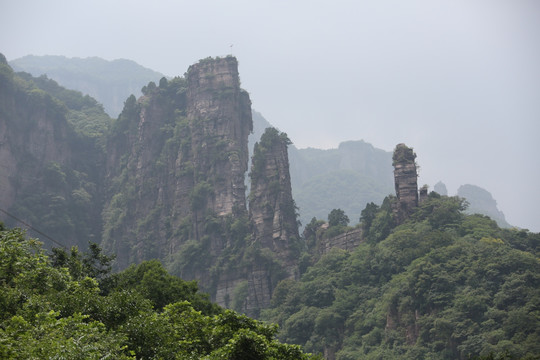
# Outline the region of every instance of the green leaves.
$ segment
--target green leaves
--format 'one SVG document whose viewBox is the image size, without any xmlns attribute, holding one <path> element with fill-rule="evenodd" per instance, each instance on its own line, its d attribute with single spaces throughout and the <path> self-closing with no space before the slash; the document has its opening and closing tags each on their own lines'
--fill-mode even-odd
<svg viewBox="0 0 540 360">
<path fill-rule="evenodd" d="M 263 312 L 264 319 L 281 324 L 280 339 L 301 344 L 308 350 L 336 354 L 336 359 L 415 359 L 419 358 L 466 359 L 478 356 L 485 358 L 533 358 L 540 350 L 536 340 L 540 335 L 540 265 L 537 254 L 538 235 L 520 231 L 501 229 L 490 219 L 479 215 L 466 216 L 462 212 L 464 205 L 463 200 L 458 198 L 430 196 L 411 217 L 409 221 L 395 228 L 389 221 L 377 235 L 380 219 L 391 215 L 390 199 L 379 209 L 370 205 L 363 213 L 367 239 L 353 253 L 335 249 L 306 270 L 299 282 L 289 280 L 276 287 L 271 309 Z M 311 235 L 316 228 L 316 219 L 307 228 Z"/>
<path fill-rule="evenodd" d="M 229 310 L 224 310 L 209 302 L 204 294 L 199 293 L 195 282 L 186 282 L 167 273 L 158 261 L 149 261 L 109 277 L 107 271 L 110 258 L 102 254 L 99 247 L 91 245 L 90 252 L 82 254 L 74 247 L 70 253 L 59 249 L 54 252 L 53 262 L 45 255 L 36 241 L 27 239 L 20 230 L 4 230 L 0 226 L 0 283 L 3 288 L 0 294 L 0 357 L 8 359 L 56 358 L 75 359 L 183 359 L 252 359 L 299 360 L 311 358 L 297 346 L 281 344 L 275 338 L 278 326 L 266 324 Z M 99 276 L 106 288 L 100 290 L 100 283 L 91 275 Z"/>
</svg>

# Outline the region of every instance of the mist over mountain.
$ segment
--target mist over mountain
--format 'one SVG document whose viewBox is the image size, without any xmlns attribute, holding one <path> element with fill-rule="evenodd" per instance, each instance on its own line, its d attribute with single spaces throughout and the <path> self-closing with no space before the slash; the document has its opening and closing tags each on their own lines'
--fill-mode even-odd
<svg viewBox="0 0 540 360">
<path fill-rule="evenodd" d="M 506 220 L 503 212 L 498 209 L 496 200 L 492 196 L 490 192 L 478 186 L 469 184 L 465 184 L 458 188 L 457 195 L 464 198 L 468 201 L 469 205 L 467 209 L 467 213 L 474 214 L 476 213 L 485 215 L 496 221 L 500 227 L 509 227 L 511 226 Z"/>
<path fill-rule="evenodd" d="M 158 82 L 164 75 L 160 73 L 146 68 L 130 60 L 120 59 L 108 61 L 98 57 L 80 58 L 68 58 L 64 56 L 38 56 L 28 55 L 8 62 L 15 71 L 25 71 L 37 77 L 45 74 L 56 81 L 61 85 L 69 89 L 75 89 L 91 96 L 102 103 L 107 113 L 112 117 L 117 117 L 123 109 L 124 101 L 132 94 L 138 97 L 142 94 L 140 89 L 151 81 Z"/>
<path fill-rule="evenodd" d="M 385 196 L 393 192 L 391 153 L 377 148 L 361 139 L 342 142 L 336 149 L 297 148 L 293 143 L 289 147 L 289 156 L 293 196 L 299 209 L 300 221 L 305 226 L 314 217 L 325 220 L 332 209 L 340 208 L 348 215 L 353 223 L 358 222 L 361 211 L 369 201 L 380 205 Z M 95 57 L 83 59 L 60 56 L 26 56 L 9 62 L 14 68 L 39 76 L 43 74 L 63 85 L 94 97 L 102 104 L 109 104 L 112 113 L 118 113 L 123 108 L 125 100 L 130 94 L 141 94 L 141 89 L 152 81 L 156 81 L 162 74 L 145 68 L 130 60 L 119 60 L 109 61 Z M 266 129 L 273 126 L 261 113 L 253 110 L 253 133 L 249 135 L 248 146 L 250 153 L 250 162 L 254 146 Z M 470 211 L 494 217 L 503 228 L 510 226 L 497 208 L 495 200 L 491 202 L 473 200 L 473 207 Z M 478 199 L 472 192 L 457 193 L 461 197 Z M 480 187 L 475 187 L 480 192 L 490 194 Z M 440 182 L 435 185 L 435 191 L 441 187 Z M 246 176 L 247 188 L 249 192 L 249 183 Z M 125 98 L 121 99 L 119 94 L 125 94 Z"/>
</svg>

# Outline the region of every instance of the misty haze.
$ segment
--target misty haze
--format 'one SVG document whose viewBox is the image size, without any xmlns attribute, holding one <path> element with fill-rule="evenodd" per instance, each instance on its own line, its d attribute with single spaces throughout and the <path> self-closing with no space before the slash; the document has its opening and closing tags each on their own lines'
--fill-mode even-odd
<svg viewBox="0 0 540 360">
<path fill-rule="evenodd" d="M 21 0 L 2 4 L 0 22 L 0 280 L 5 290 L 0 297 L 0 357 L 12 359 L 66 357 L 96 358 L 259 359 L 471 359 L 536 358 L 540 352 L 540 263 L 540 157 L 540 67 L 540 4 L 532 1 L 376 2 L 292 2 L 206 1 L 194 3 L 78 2 Z"/>
</svg>

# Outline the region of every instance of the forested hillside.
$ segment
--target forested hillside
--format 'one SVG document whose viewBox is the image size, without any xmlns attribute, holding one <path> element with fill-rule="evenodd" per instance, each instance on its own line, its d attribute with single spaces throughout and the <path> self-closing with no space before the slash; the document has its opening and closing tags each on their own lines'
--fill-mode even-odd
<svg viewBox="0 0 540 360">
<path fill-rule="evenodd" d="M 50 78 L 54 79 L 64 87 L 77 90 L 89 95 L 101 102 L 108 114 L 112 117 L 117 117 L 123 109 L 124 101 L 132 94 L 140 96 L 142 87 L 152 81 L 156 82 L 165 75 L 146 68 L 132 61 L 123 59 L 108 61 L 97 57 L 85 58 L 69 58 L 62 56 L 37 56 L 29 55 L 9 62 L 15 71 L 25 71 L 36 77 L 46 74 Z"/>
<path fill-rule="evenodd" d="M 325 150 L 312 148 L 302 149 L 290 148 L 291 175 L 293 194 L 299 208 L 300 220 L 305 226 L 313 217 L 324 219 L 332 209 L 337 208 L 344 210 L 353 223 L 357 223 L 362 209 L 370 202 L 381 203 L 385 196 L 393 192 L 393 185 L 391 159 L 391 153 L 378 149 L 363 141 L 348 141 L 340 144 L 338 148 Z"/>
<path fill-rule="evenodd" d="M 536 359 L 540 353 L 540 235 L 518 230 L 500 229 L 493 220 L 481 215 L 465 215 L 463 199 L 432 194 L 420 205 L 406 222 L 396 227 L 392 220 L 393 197 L 387 198 L 381 207 L 369 206 L 362 212 L 361 226 L 366 240 L 353 252 L 335 249 L 307 269 L 299 281 L 287 280 L 280 283 L 274 293 L 271 308 L 263 312 L 263 318 L 280 324 L 279 338 L 284 341 L 300 344 L 308 351 L 324 353 L 327 359 L 466 359 L 477 356 L 492 356 L 497 359 L 510 358 Z"/>
</svg>

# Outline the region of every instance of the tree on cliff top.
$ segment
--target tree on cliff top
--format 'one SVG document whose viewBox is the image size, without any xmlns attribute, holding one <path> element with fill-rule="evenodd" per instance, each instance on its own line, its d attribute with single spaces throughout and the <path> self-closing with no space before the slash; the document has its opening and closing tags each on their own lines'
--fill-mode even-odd
<svg viewBox="0 0 540 360">
<path fill-rule="evenodd" d="M 328 222 L 330 227 L 337 226 L 346 226 L 349 224 L 350 220 L 349 218 L 342 209 L 334 209 L 329 213 L 328 218 Z"/>
<path fill-rule="evenodd" d="M 416 160 L 416 154 L 413 150 L 413 148 L 408 148 L 405 144 L 401 143 L 399 144 L 398 144 L 394 150 L 393 156 L 392 158 L 394 167 L 397 164 L 414 164 L 415 158 Z"/>
</svg>

